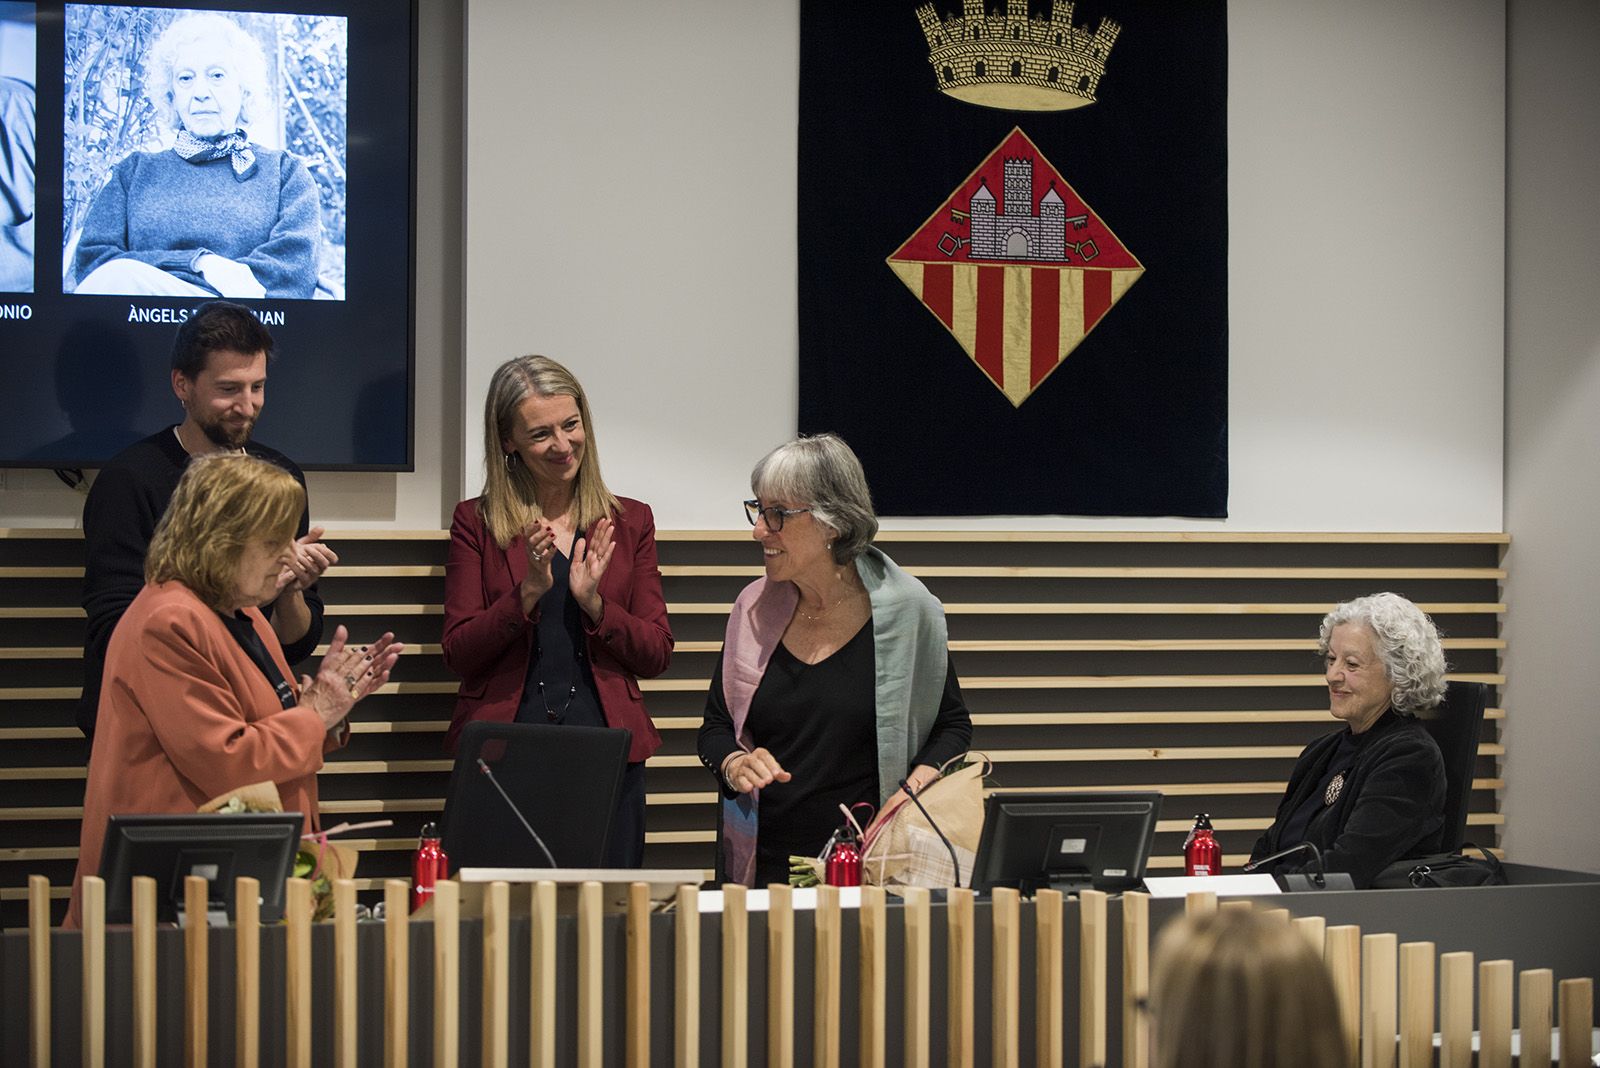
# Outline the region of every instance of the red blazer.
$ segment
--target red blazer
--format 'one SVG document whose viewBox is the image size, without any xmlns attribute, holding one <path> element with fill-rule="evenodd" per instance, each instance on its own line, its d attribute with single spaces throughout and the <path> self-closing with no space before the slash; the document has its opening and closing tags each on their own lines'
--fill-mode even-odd
<svg viewBox="0 0 1600 1068">
<path fill-rule="evenodd" d="M 536 618 L 523 614 L 518 587 L 528 571 L 523 537 L 519 535 L 503 550 L 489 534 L 474 499 L 459 503 L 453 516 L 445 586 L 443 657 L 447 666 L 462 679 L 445 747 L 454 752 L 461 729 L 471 721 L 512 722 L 521 704 L 527 669 L 537 635 Z M 647 504 L 620 497 L 621 510 L 614 518 L 615 552 L 598 590 L 605 604 L 601 624 L 594 628 L 584 616 L 587 651 L 602 711 L 609 726 L 627 728 L 633 733 L 629 761 L 642 762 L 660 746 L 660 737 L 645 707 L 636 678 L 658 676 L 668 668 L 674 643 L 668 622 L 657 559 L 653 515 Z"/>
</svg>

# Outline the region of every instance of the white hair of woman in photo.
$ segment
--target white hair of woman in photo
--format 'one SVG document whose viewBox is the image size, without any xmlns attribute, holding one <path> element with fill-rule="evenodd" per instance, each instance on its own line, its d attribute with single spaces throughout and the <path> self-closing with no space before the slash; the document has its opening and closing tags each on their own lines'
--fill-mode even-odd
<svg viewBox="0 0 1600 1068">
<path fill-rule="evenodd" d="M 150 52 L 144 89 L 173 145 L 167 149 L 133 152 L 119 163 L 89 209 L 73 258 L 76 293 L 97 294 L 309 299 L 315 293 L 321 228 L 318 189 L 304 165 L 295 155 L 254 142 L 249 131 L 274 113 L 267 62 L 259 42 L 237 21 L 217 12 L 180 15 L 163 31 Z"/>
</svg>

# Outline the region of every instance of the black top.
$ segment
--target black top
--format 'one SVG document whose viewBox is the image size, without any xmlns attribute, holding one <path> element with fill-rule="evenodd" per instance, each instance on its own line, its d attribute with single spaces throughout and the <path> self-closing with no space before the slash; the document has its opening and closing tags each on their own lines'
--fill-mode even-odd
<svg viewBox="0 0 1600 1068">
<path fill-rule="evenodd" d="M 1357 889 L 1369 886 L 1378 872 L 1397 859 L 1436 852 L 1439 848 L 1446 777 L 1442 756 L 1434 740 L 1413 717 L 1386 710 L 1369 730 L 1353 737 L 1347 727 L 1314 740 L 1299 756 L 1272 826 L 1257 840 L 1251 857 L 1263 856 L 1308 840 L 1322 849 L 1325 870 L 1349 872 Z M 1336 756 L 1352 737 L 1356 748 L 1339 794 L 1332 804 L 1322 804 Z M 1314 867 L 1313 859 L 1301 853 L 1271 866 L 1274 872 L 1302 872 Z M 1294 815 L 1308 805 L 1313 809 L 1302 833 L 1287 833 Z"/>
<path fill-rule="evenodd" d="M 86 566 L 82 600 L 87 616 L 84 656 L 84 684 L 77 710 L 77 722 L 87 737 L 93 734 L 105 657 L 114 626 L 144 585 L 144 559 L 155 529 L 190 459 L 171 426 L 129 446 L 107 463 L 93 483 L 84 507 L 83 520 Z M 316 584 L 302 593 L 312 621 L 305 635 L 282 650 L 291 668 L 310 654 L 322 637 L 324 609 Z M 251 440 L 244 448 L 248 454 L 283 467 L 304 487 L 304 474 L 291 460 L 274 450 Z M 303 509 L 297 527 L 297 538 L 309 531 L 309 512 Z M 261 608 L 270 617 L 270 605 Z"/>
<path fill-rule="evenodd" d="M 540 598 L 534 648 L 530 657 L 516 723 L 565 723 L 586 726 L 607 727 L 589 664 L 584 654 L 586 643 L 581 609 L 570 591 L 570 558 L 559 551 L 552 558 L 552 587 Z"/>
<path fill-rule="evenodd" d="M 876 806 L 879 796 L 875 687 L 876 673 L 872 627 L 870 619 L 844 646 L 818 664 L 804 664 L 780 642 L 752 699 L 746 727 L 755 745 L 768 749 L 791 776 L 789 783 L 774 783 L 761 789 L 755 885 L 787 881 L 789 855 L 815 856 L 844 820 L 837 805 L 864 801 Z M 949 664 L 939 711 L 926 742 L 906 770 L 924 764 L 937 767 L 967 751 L 972 731 L 953 662 Z M 720 657 L 697 741 L 701 760 L 715 772 L 738 745 L 723 689 Z M 733 795 L 718 775 L 719 784 L 725 796 Z"/>
<path fill-rule="evenodd" d="M 255 628 L 254 621 L 240 610 L 229 614 L 217 613 L 223 624 L 272 686 L 283 709 L 294 708 L 297 702 L 293 689 L 281 673 Z"/>
</svg>

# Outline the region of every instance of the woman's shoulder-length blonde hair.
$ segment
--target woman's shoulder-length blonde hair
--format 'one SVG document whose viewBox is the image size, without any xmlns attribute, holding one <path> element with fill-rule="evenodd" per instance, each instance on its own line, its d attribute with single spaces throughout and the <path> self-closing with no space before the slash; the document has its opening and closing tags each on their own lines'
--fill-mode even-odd
<svg viewBox="0 0 1600 1068">
<path fill-rule="evenodd" d="M 585 530 L 595 521 L 619 513 L 622 507 L 602 479 L 595 430 L 585 392 L 575 376 L 562 364 L 541 355 L 527 355 L 507 361 L 494 372 L 486 398 L 484 419 L 486 479 L 479 509 L 492 538 L 503 549 L 534 520 L 542 517 L 534 478 L 516 455 L 505 451 L 504 442 L 511 436 L 517 411 L 529 397 L 573 397 L 585 434 L 583 454 L 575 479 L 571 518 L 574 529 Z"/>
<path fill-rule="evenodd" d="M 186 469 L 154 533 L 145 561 L 146 583 L 180 582 L 210 607 L 222 613 L 236 610 L 238 567 L 242 549 L 255 542 L 281 546 L 292 540 L 306 500 L 302 486 L 290 473 L 270 462 L 240 453 L 220 453 L 194 458 Z"/>
<path fill-rule="evenodd" d="M 1292 1065 L 1302 1068 L 1343 1068 L 1348 1062 L 1332 976 L 1323 960 L 1292 925 L 1254 910 L 1227 910 L 1177 918 L 1162 933 L 1155 952 L 1150 996 L 1152 1064 L 1155 1068 L 1269 1068 Z"/>
</svg>

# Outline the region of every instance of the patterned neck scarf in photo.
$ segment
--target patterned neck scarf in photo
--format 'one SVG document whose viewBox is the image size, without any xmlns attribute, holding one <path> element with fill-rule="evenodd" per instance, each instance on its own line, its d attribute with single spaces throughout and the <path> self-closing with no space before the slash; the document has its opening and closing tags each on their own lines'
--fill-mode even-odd
<svg viewBox="0 0 1600 1068">
<path fill-rule="evenodd" d="M 256 158 L 247 137 L 241 130 L 213 138 L 198 138 L 186 129 L 178 129 L 174 150 L 182 158 L 191 162 L 201 162 L 229 157 L 237 181 L 243 182 L 253 174 L 256 168 Z"/>
</svg>

